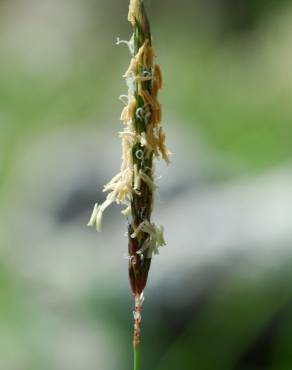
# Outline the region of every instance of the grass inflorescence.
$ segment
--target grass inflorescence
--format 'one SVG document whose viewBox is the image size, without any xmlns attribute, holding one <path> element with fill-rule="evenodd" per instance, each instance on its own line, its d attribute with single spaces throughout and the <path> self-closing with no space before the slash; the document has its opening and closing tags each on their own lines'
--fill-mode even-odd
<svg viewBox="0 0 292 370">
<path fill-rule="evenodd" d="M 140 331 L 141 315 L 144 298 L 144 293 L 153 254 L 159 254 L 159 247 L 165 245 L 162 227 L 157 227 L 151 220 L 155 188 L 153 162 L 155 158 L 162 158 L 169 164 L 169 153 L 165 145 L 165 136 L 161 124 L 161 106 L 156 98 L 162 86 L 162 77 L 160 67 L 154 63 L 154 53 L 148 17 L 142 0 L 130 0 L 128 19 L 133 27 L 133 35 L 129 41 L 118 40 L 117 44 L 124 43 L 128 45 L 132 57 L 128 68 L 124 75 L 125 80 L 128 87 L 128 95 L 121 95 L 121 100 L 126 103 L 121 115 L 121 120 L 124 125 L 124 129 L 120 134 L 122 142 L 122 162 L 120 172 L 104 187 L 104 191 L 108 192 L 106 199 L 101 205 L 96 204 L 89 222 L 90 227 L 94 225 L 100 232 L 103 211 L 113 202 L 124 205 L 122 212 L 129 220 L 128 232 L 129 274 L 130 285 L 135 302 L 134 317 L 134 333 L 133 340 L 135 369 L 138 369 L 138 349 L 140 338 Z"/>
</svg>

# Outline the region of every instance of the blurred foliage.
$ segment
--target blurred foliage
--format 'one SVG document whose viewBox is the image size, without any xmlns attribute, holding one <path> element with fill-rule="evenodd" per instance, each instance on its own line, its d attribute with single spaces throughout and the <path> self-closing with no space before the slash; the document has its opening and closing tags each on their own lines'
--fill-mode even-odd
<svg viewBox="0 0 292 370">
<path fill-rule="evenodd" d="M 218 286 L 214 288 L 203 310 L 195 316 L 184 331 L 168 350 L 157 369 L 177 369 L 178 364 L 184 368 L 191 368 L 205 370 L 221 369 L 228 370 L 270 369 L 275 360 L 274 347 L 278 336 L 284 336 L 291 344 L 291 330 L 288 335 L 289 329 L 283 327 L 285 320 L 283 313 L 288 312 L 291 305 L 291 288 L 288 282 L 291 280 L 290 263 L 285 270 L 271 269 L 267 275 L 263 276 L 244 277 L 243 273 L 249 266 L 244 263 L 236 265 L 236 269 L 228 272 Z M 286 358 L 287 364 L 283 369 L 288 369 L 291 364 L 291 358 Z M 282 369 L 276 360 L 275 368 Z"/>
<path fill-rule="evenodd" d="M 222 160 L 233 176 L 246 175 L 289 162 L 292 154 L 291 138 L 292 134 L 292 76 L 290 67 L 292 30 L 291 26 L 292 10 L 289 1 L 240 0 L 179 1 L 169 0 L 164 8 L 160 2 L 149 1 L 158 58 L 164 72 L 165 86 L 161 99 L 165 109 L 191 136 L 200 133 L 208 147 Z M 35 46 L 27 40 L 22 52 L 1 41 L 0 102 L 1 133 L 0 140 L 0 196 L 2 205 L 9 204 L 13 198 L 9 194 L 15 162 L 24 147 L 28 146 L 41 133 L 61 127 L 69 129 L 75 125 L 86 130 L 98 125 L 103 129 L 109 122 L 118 121 L 120 105 L 116 98 L 124 88 L 121 76 L 128 60 L 125 50 L 114 48 L 114 40 L 117 35 L 124 37 L 130 33 L 126 23 L 126 2 L 92 1 L 85 2 L 89 9 L 83 32 L 69 51 L 67 58 L 42 64 L 26 62 Z M 292 340 L 291 293 L 289 260 L 287 268 L 250 281 L 243 279 L 237 271 L 228 271 L 218 285 L 206 293 L 208 298 L 199 311 L 196 305 L 174 313 L 169 321 L 164 312 L 149 299 L 143 324 L 145 349 L 142 359 L 145 369 L 252 370 L 290 370 L 292 366 L 291 344 Z M 35 289 L 20 282 L 17 272 L 1 264 L 0 269 L 1 302 L 0 309 L 0 354 L 6 370 L 55 369 L 50 362 L 50 351 L 55 337 L 49 329 L 59 326 L 45 317 L 40 302 L 33 302 Z M 108 327 L 119 338 L 130 338 L 130 299 L 106 290 L 96 293 L 95 286 L 77 305 L 93 328 L 101 316 Z M 128 369 L 130 354 L 130 339 L 120 344 L 121 369 Z M 9 1 L 1 1 L 2 37 L 10 15 Z M 173 331 L 172 321 L 176 315 L 186 315 L 185 321 L 178 332 Z M 252 262 L 235 267 L 247 274 Z M 265 341 L 263 350 L 257 341 L 262 335 Z M 20 27 L 16 32 L 20 39 L 25 30 Z M 271 347 L 266 338 L 271 338 L 273 342 Z M 11 12 L 19 16 L 13 6 Z M 4 220 L 4 206 L 1 215 Z"/>
<path fill-rule="evenodd" d="M 285 58 L 291 36 L 290 19 L 280 15 L 260 21 L 260 14 L 277 6 L 274 2 L 232 2 L 224 1 L 220 4 L 209 0 L 209 5 L 198 2 L 193 5 L 194 13 L 188 11 L 189 4 L 182 2 L 177 14 L 175 28 L 169 20 L 169 13 L 177 11 L 175 3 L 169 3 L 164 16 L 163 9 L 158 9 L 153 1 L 149 5 L 156 21 L 153 25 L 159 60 L 163 68 L 166 83 L 162 98 L 166 111 L 172 111 L 183 118 L 185 122 L 201 130 L 210 146 L 233 168 L 242 171 L 266 168 L 290 159 L 291 153 L 290 137 L 292 129 L 291 118 L 291 106 L 292 84 L 288 64 Z M 121 31 L 117 28 L 121 23 L 120 17 L 117 25 L 109 23 L 103 31 L 113 36 L 100 39 L 99 28 L 89 27 L 90 36 L 86 43 L 77 45 L 64 65 L 53 64 L 48 68 L 37 70 L 25 67 L 22 60 L 16 59 L 3 47 L 1 54 L 2 65 L 0 93 L 2 122 L 0 176 L 2 183 L 12 163 L 16 147 L 28 136 L 48 126 L 80 124 L 85 125 L 90 121 L 102 125 L 119 117 L 113 114 L 113 108 L 119 111 L 116 99 L 122 88 L 121 74 L 126 63 L 125 51 L 115 49 L 113 45 L 114 35 Z M 231 19 L 238 25 L 236 17 L 226 16 L 222 22 L 222 14 L 235 9 L 246 19 L 250 13 L 258 19 L 257 26 L 245 34 L 228 33 L 223 37 L 219 25 Z M 222 9 L 217 15 L 217 23 L 195 23 L 201 14 L 205 22 L 211 7 Z M 97 3 L 96 12 L 105 11 L 100 16 L 110 19 L 111 11 L 110 7 L 103 8 Z M 124 24 L 122 33 L 128 32 Z M 117 19 L 118 13 L 112 18 Z M 95 34 L 98 41 L 94 41 Z"/>
</svg>

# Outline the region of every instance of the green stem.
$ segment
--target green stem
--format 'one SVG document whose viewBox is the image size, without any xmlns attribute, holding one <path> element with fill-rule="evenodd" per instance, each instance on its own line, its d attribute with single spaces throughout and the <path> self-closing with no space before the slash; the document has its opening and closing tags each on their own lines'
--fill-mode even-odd
<svg viewBox="0 0 292 370">
<path fill-rule="evenodd" d="M 139 350 L 138 346 L 134 346 L 134 370 L 139 370 Z"/>
</svg>

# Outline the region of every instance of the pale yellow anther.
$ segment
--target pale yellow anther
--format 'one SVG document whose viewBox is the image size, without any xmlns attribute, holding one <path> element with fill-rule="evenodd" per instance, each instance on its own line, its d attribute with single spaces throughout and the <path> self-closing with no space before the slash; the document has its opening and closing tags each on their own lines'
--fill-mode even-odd
<svg viewBox="0 0 292 370">
<path fill-rule="evenodd" d="M 136 18 L 137 18 L 139 13 L 140 3 L 141 0 L 130 0 L 129 10 L 128 17 L 129 22 L 134 26 L 136 22 Z"/>
</svg>

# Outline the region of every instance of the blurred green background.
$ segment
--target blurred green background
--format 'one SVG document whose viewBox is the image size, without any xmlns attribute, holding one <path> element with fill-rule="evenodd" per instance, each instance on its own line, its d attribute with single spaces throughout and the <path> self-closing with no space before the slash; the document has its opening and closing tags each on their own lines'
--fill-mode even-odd
<svg viewBox="0 0 292 370">
<path fill-rule="evenodd" d="M 147 289 L 142 328 L 141 369 L 165 370 L 180 369 L 209 370 L 292 370 L 292 253 L 292 168 L 291 164 L 292 108 L 292 3 L 286 0 L 170 0 L 166 1 L 144 0 L 151 20 L 157 59 L 163 70 L 165 83 L 159 99 L 163 105 L 163 121 L 173 162 L 167 169 L 162 163 L 157 166 L 159 188 L 154 219 L 165 226 L 167 246 L 154 260 Z M 103 200 L 102 186 L 118 171 L 121 153 L 118 132 L 122 130 L 119 116 L 122 106 L 117 97 L 127 91 L 122 76 L 129 62 L 129 54 L 123 46 L 115 46 L 116 36 L 127 40 L 132 32 L 127 20 L 128 1 L 70 0 L 0 0 L 0 236 L 0 370 L 125 370 L 131 368 L 132 300 L 128 287 L 125 232 L 126 224 L 117 206 L 105 214 L 103 233 L 98 235 L 86 226 L 94 202 Z"/>
</svg>

